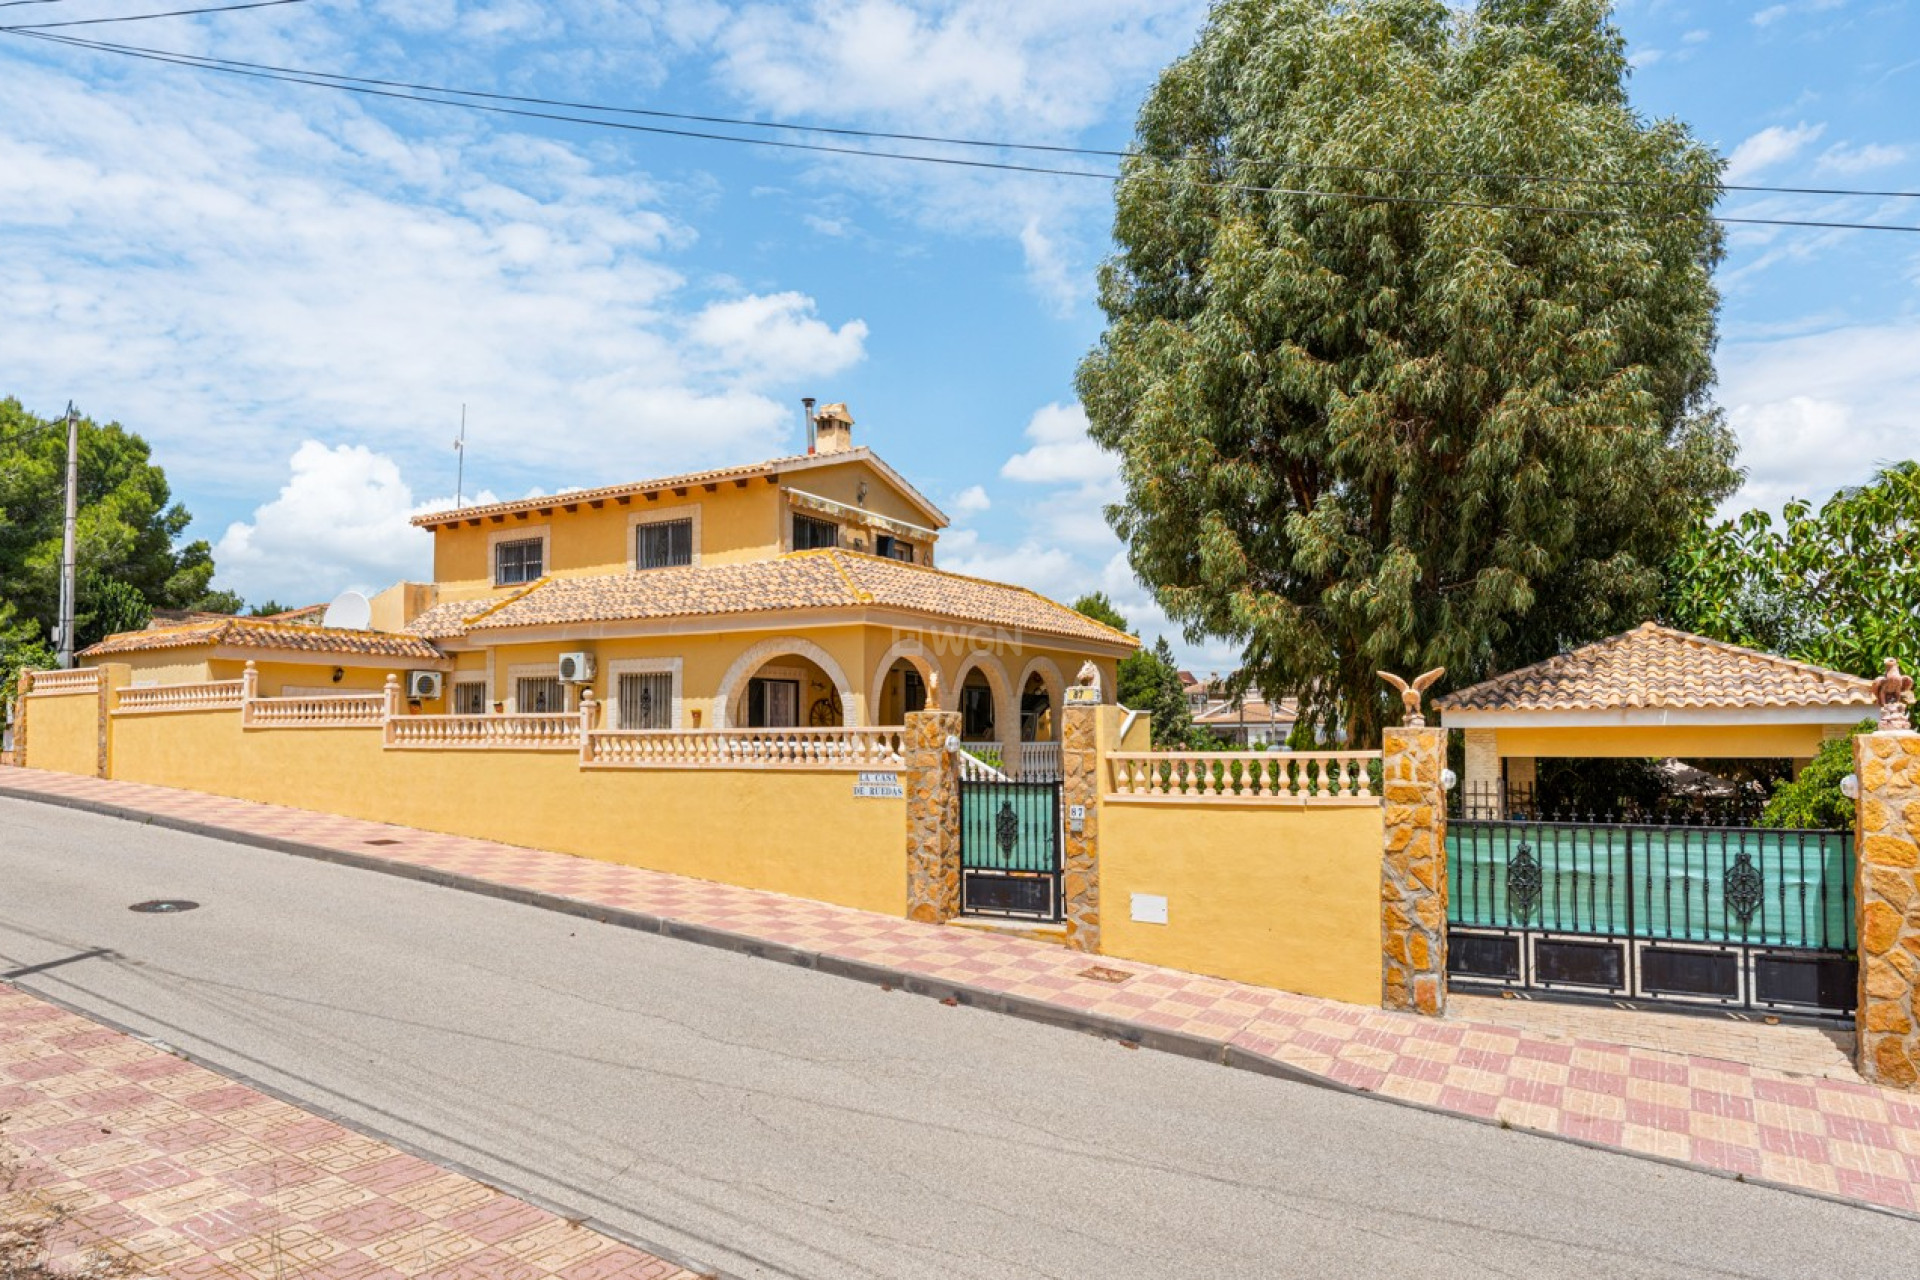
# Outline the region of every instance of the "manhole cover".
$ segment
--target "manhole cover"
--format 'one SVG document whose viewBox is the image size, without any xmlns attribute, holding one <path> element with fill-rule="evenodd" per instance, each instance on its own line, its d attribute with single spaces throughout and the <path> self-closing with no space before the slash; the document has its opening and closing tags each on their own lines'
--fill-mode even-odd
<svg viewBox="0 0 1920 1280">
<path fill-rule="evenodd" d="M 129 910 L 142 913 L 176 913 L 197 909 L 200 904 L 189 900 L 150 900 L 131 905 Z"/>
</svg>

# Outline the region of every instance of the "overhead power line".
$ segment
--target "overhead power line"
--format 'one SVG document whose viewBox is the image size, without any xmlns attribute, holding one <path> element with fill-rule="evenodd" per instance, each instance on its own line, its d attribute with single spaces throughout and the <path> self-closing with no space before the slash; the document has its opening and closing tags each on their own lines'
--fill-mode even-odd
<svg viewBox="0 0 1920 1280">
<path fill-rule="evenodd" d="M 87 46 L 120 53 L 190 60 L 197 65 L 234 68 L 385 88 L 593 112 L 785 132 L 1101 158 L 1162 160 L 1141 151 L 873 130 L 782 121 L 770 121 L 483 91 L 274 65 L 100 41 Z M 1358 174 L 1673 190 L 1710 189 L 1751 193 L 1873 198 L 1920 199 L 1920 191 L 1894 191 L 1623 178 L 1343 164 L 1282 156 L 1259 158 L 1258 162 L 1294 168 Z"/>
<path fill-rule="evenodd" d="M 798 151 L 986 170 L 1100 180 L 1112 183 L 1122 181 L 1124 175 L 1101 171 L 846 146 L 652 125 L 499 105 L 500 101 L 539 101 L 450 89 L 386 87 L 380 82 L 322 72 L 287 69 L 50 34 L 18 28 L 0 27 L 1 32 L 150 61 L 252 78 L 308 85 L 366 96 L 417 102 L 506 116 L 575 124 L 653 135 Z M 1245 193 L 1481 210 L 1634 219 L 1651 215 L 1638 210 L 1344 191 L 1203 179 L 1175 178 L 1185 185 Z M 1804 219 L 1708 215 L 1724 224 L 1919 233 L 1920 226 Z M 632 113 L 638 110 L 584 106 L 577 109 Z M 460 97 L 425 96 L 439 92 Z M 789 126 L 807 132 L 830 132 Z"/>
<path fill-rule="evenodd" d="M 0 30 L 24 32 L 88 25 L 130 22 L 271 7 L 308 2 L 308 0 L 253 0 L 248 3 L 160 12 L 35 24 L 8 26 Z M 26 3 L 32 0 L 14 0 L 15 3 Z"/>
</svg>

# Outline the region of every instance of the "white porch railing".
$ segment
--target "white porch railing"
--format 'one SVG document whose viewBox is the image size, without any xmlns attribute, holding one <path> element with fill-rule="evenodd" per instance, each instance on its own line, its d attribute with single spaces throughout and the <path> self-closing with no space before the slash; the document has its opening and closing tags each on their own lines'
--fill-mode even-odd
<svg viewBox="0 0 1920 1280">
<path fill-rule="evenodd" d="M 1009 781 L 1011 777 L 1000 768 L 983 760 L 963 745 L 956 759 L 960 776 L 964 781 Z"/>
<path fill-rule="evenodd" d="M 61 694 L 97 692 L 101 672 L 96 668 L 74 668 L 45 670 L 32 672 L 28 689 L 28 693 Z"/>
<path fill-rule="evenodd" d="M 1053 781 L 1063 778 L 1063 765 L 1062 744 L 1057 741 L 1029 741 L 1020 743 L 1018 773 L 1022 781 Z"/>
<path fill-rule="evenodd" d="M 395 748 L 452 749 L 578 750 L 581 743 L 581 716 L 577 713 L 528 713 L 520 714 L 452 715 L 411 715 L 386 718 L 386 746 Z"/>
<path fill-rule="evenodd" d="M 189 711 L 240 708 L 244 700 L 244 683 L 241 679 L 203 683 L 122 688 L 119 692 L 115 714 Z"/>
<path fill-rule="evenodd" d="M 897 769 L 905 766 L 905 727 L 805 728 L 694 731 L 652 730 L 597 730 L 587 734 L 582 759 L 584 766 L 608 768 L 706 768 Z"/>
<path fill-rule="evenodd" d="M 1114 753 L 1107 756 L 1113 800 L 1170 800 L 1228 802 L 1378 802 L 1370 767 L 1382 758 L 1378 752 L 1289 752 L 1283 753 L 1173 752 L 1165 753 Z"/>
<path fill-rule="evenodd" d="M 379 727 L 386 715 L 386 697 L 379 693 L 250 698 L 242 704 L 242 726 L 252 728 Z"/>
</svg>

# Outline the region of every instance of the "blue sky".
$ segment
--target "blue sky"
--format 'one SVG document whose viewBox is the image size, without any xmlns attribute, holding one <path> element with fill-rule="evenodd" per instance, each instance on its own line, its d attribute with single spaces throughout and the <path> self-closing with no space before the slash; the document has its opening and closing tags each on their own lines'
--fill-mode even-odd
<svg viewBox="0 0 1920 1280">
<path fill-rule="evenodd" d="M 768 456 L 797 446 L 800 395 L 850 402 L 857 432 L 950 511 L 944 566 L 1023 583 L 1062 598 L 1100 587 L 1149 635 L 1164 628 L 1099 515 L 1115 492 L 1111 463 L 1085 441 L 1071 383 L 1075 363 L 1100 332 L 1093 273 L 1108 245 L 1109 187 L 1096 182 L 786 153 L 502 118 L 194 71 L 0 38 L 0 390 L 51 416 L 69 399 L 145 434 L 220 560 L 222 586 L 295 604 L 428 573 L 426 543 L 405 517 L 452 494 L 459 405 L 469 410 L 468 495 L 518 496 Z M 1195 39 L 1205 5 L 1134 0 L 795 0 L 782 4 L 668 0 L 315 0 L 259 11 L 77 29 L 93 38 L 374 77 L 823 125 L 1119 147 L 1156 71 Z M 1722 274 L 1721 400 L 1742 437 L 1749 482 L 1736 505 L 1821 495 L 1920 449 L 1920 235 L 1742 229 Z M 1634 101 L 1646 115 L 1677 115 L 1733 159 L 1731 181 L 1920 191 L 1920 6 L 1880 0 L 1796 0 L 1773 4 L 1627 2 L 1618 11 L 1635 60 Z M 1920 200 L 1729 196 L 1723 212 L 1920 224 Z M 0 22 L 45 22 L 184 7 L 136 0 L 62 0 L 0 9 Z M 1230 669 L 1231 651 L 1169 637 L 1198 669 Z"/>
</svg>

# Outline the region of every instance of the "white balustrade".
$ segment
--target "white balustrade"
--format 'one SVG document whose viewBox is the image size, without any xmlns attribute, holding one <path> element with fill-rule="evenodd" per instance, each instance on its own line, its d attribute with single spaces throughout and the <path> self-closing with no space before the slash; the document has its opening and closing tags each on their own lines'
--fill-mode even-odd
<svg viewBox="0 0 1920 1280">
<path fill-rule="evenodd" d="M 120 689 L 115 714 L 135 714 L 241 708 L 243 704 L 243 680 L 222 681 L 188 684 L 130 687 Z"/>
<path fill-rule="evenodd" d="M 956 758 L 960 776 L 965 781 L 1010 781 L 1010 777 L 999 766 L 981 758 L 964 745 Z"/>
<path fill-rule="evenodd" d="M 1108 755 L 1112 800 L 1170 800 L 1211 802 L 1290 802 L 1378 802 L 1372 770 L 1381 759 L 1379 752 L 1164 752 L 1156 753 L 1115 753 Z"/>
<path fill-rule="evenodd" d="M 1018 773 L 1021 780 L 1036 781 L 1053 781 L 1063 778 L 1063 765 L 1062 744 L 1057 741 L 1030 741 L 1020 743 Z"/>
<path fill-rule="evenodd" d="M 601 768 L 862 769 L 900 769 L 905 765 L 906 732 L 904 727 L 804 728 L 691 731 L 596 730 L 587 735 L 582 765 Z"/>
<path fill-rule="evenodd" d="M 350 694 L 254 698 L 243 703 L 242 725 L 249 728 L 293 728 L 379 726 L 386 715 L 386 699 L 382 693 Z"/>
<path fill-rule="evenodd" d="M 447 715 L 399 715 L 386 719 L 386 746 L 403 749 L 450 749 L 579 750 L 581 742 L 581 716 L 577 713 L 525 713 L 519 714 Z"/>
<path fill-rule="evenodd" d="M 37 671 L 32 673 L 28 694 L 64 694 L 97 692 L 100 674 L 98 668 L 74 668 Z"/>
</svg>

